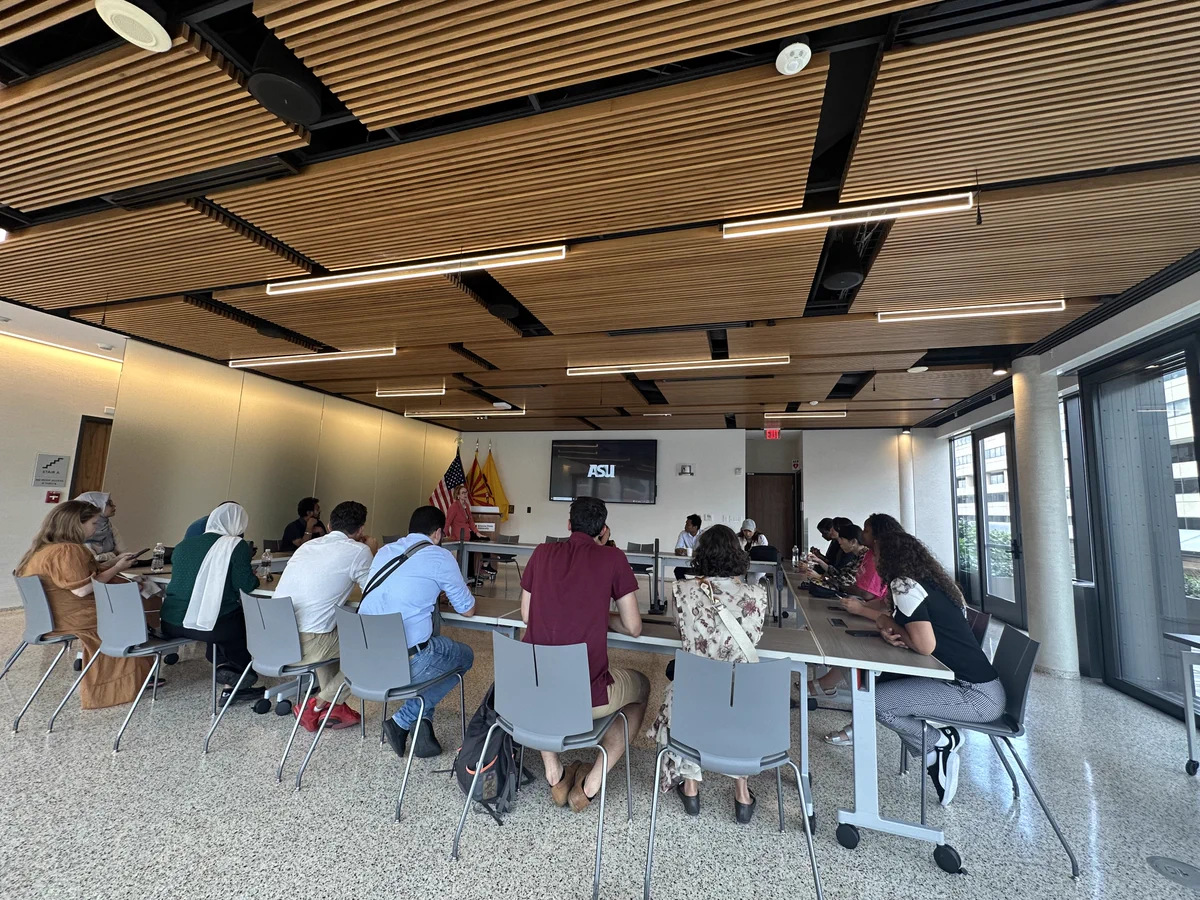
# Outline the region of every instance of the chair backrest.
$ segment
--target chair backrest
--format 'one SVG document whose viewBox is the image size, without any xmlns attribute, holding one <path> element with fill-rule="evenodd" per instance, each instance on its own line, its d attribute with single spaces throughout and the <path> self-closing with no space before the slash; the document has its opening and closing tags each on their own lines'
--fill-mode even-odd
<svg viewBox="0 0 1200 900">
<path fill-rule="evenodd" d="M 127 582 L 102 583 L 93 579 L 92 583 L 97 615 L 97 631 L 101 641 L 100 651 L 109 656 L 122 657 L 129 648 L 145 643 L 148 637 L 145 615 L 139 588 L 136 584 Z"/>
<path fill-rule="evenodd" d="M 269 597 L 260 597 L 241 592 L 242 609 L 245 618 L 247 646 L 252 657 L 255 671 L 268 677 L 280 677 L 282 668 L 297 664 L 303 656 L 294 608 L 290 598 L 277 596 Z"/>
<path fill-rule="evenodd" d="M 981 647 L 983 646 L 990 623 L 992 615 L 969 607 L 965 607 L 967 620 L 970 628 L 975 638 Z"/>
<path fill-rule="evenodd" d="M 402 613 L 375 615 L 361 615 L 340 605 L 335 610 L 340 650 L 340 668 L 351 683 L 352 693 L 357 697 L 375 702 L 384 702 L 388 691 L 409 685 L 411 681 L 411 669 L 407 649 L 409 645 L 405 632 Z"/>
<path fill-rule="evenodd" d="M 508 544 L 518 544 L 520 539 L 518 535 L 495 534 L 495 540 L 497 543 Z"/>
<path fill-rule="evenodd" d="M 382 540 L 383 544 L 388 544 L 393 543 L 406 535 L 383 535 Z"/>
<path fill-rule="evenodd" d="M 262 539 L 262 546 L 264 551 L 279 552 L 283 549 L 283 542 L 279 540 L 272 540 Z"/>
<path fill-rule="evenodd" d="M 1005 624 L 992 662 L 1006 693 L 1006 713 L 1019 728 L 1023 728 L 1023 720 L 1034 666 L 1041 644 L 1009 625 Z"/>
<path fill-rule="evenodd" d="M 28 643 L 36 643 L 44 635 L 54 630 L 53 618 L 47 597 L 38 575 L 14 576 L 24 609 L 25 625 L 23 640 Z"/>
<path fill-rule="evenodd" d="M 780 557 L 780 553 L 778 549 L 772 546 L 754 546 L 749 549 L 749 558 L 754 561 L 778 562 Z"/>
<path fill-rule="evenodd" d="M 556 537 L 547 535 L 545 541 L 545 542 L 550 544 L 567 542 L 570 539 L 566 537 Z"/>
<path fill-rule="evenodd" d="M 790 748 L 790 694 L 791 670 L 787 660 L 775 660 L 736 664 L 714 660 L 677 650 L 675 658 L 675 672 L 670 731 L 671 739 L 695 751 L 699 755 L 701 768 L 733 776 L 749 776 L 762 771 L 762 761 L 787 753 Z"/>
<path fill-rule="evenodd" d="M 635 543 L 631 542 L 626 544 L 626 552 L 633 553 L 645 554 L 654 552 L 655 543 Z"/>
<path fill-rule="evenodd" d="M 589 732 L 593 726 L 590 679 L 586 643 L 554 646 L 523 643 L 493 631 L 493 639 L 496 713 L 513 728 L 515 742 L 537 749 L 553 750 L 561 747 L 563 737 Z"/>
</svg>

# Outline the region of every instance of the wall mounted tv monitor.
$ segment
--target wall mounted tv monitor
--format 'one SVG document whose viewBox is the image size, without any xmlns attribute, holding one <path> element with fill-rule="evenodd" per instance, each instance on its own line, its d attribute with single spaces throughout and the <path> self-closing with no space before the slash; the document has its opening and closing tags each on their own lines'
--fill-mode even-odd
<svg viewBox="0 0 1200 900">
<path fill-rule="evenodd" d="M 570 501 L 583 496 L 597 497 L 609 503 L 655 504 L 657 489 L 657 440 L 555 440 L 552 445 L 549 499 L 553 501 Z"/>
</svg>

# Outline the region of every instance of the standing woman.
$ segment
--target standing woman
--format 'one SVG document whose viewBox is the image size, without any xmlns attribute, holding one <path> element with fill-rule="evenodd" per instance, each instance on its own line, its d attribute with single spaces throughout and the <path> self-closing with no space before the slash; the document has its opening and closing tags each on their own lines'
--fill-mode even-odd
<svg viewBox="0 0 1200 900">
<path fill-rule="evenodd" d="M 955 673 L 953 682 L 911 676 L 876 684 L 876 719 L 899 735 L 911 755 L 919 755 L 925 730 L 926 768 L 943 806 L 949 805 L 957 789 L 961 735 L 951 726 L 939 729 L 922 723 L 944 717 L 967 722 L 991 723 L 1005 711 L 1005 690 L 995 670 L 977 642 L 965 618 L 965 603 L 959 587 L 921 541 L 905 532 L 878 536 L 879 572 L 890 589 L 894 613 L 880 615 L 877 622 L 884 639 L 890 643 L 936 659 Z"/>
<path fill-rule="evenodd" d="M 463 539 L 470 541 L 484 541 L 489 540 L 477 530 L 470 507 L 469 491 L 465 483 L 458 487 L 454 494 L 454 501 L 446 513 L 446 522 L 444 533 L 446 542 L 456 542 Z M 480 554 L 472 553 L 472 575 L 478 578 Z M 490 562 L 483 566 L 484 571 L 496 573 Z"/>
<path fill-rule="evenodd" d="M 132 565 L 134 557 L 123 553 L 103 569 L 85 544 L 95 533 L 102 510 L 95 505 L 77 500 L 60 503 L 46 517 L 30 548 L 17 565 L 17 576 L 38 576 L 48 599 L 55 628 L 54 635 L 75 634 L 90 658 L 98 652 L 100 644 L 92 579 L 105 583 L 124 581 L 120 574 Z M 102 708 L 133 702 L 153 663 L 149 658 L 120 659 L 101 655 L 87 672 L 80 686 L 82 709 Z"/>
<path fill-rule="evenodd" d="M 762 636 L 768 602 L 765 588 L 760 584 L 747 584 L 744 578 L 750 561 L 737 534 L 725 525 L 715 525 L 700 534 L 693 551 L 692 577 L 674 583 L 673 592 L 683 651 L 727 662 L 758 662 L 756 646 Z M 677 789 L 685 810 L 691 817 L 699 814 L 699 785 L 703 777 L 699 766 L 668 753 L 664 758 L 663 790 Z M 757 801 L 748 785 L 748 778 L 735 778 L 734 817 L 739 824 L 749 824 Z M 671 715 L 672 685 L 668 684 L 663 704 L 648 733 L 660 747 L 666 745 Z"/>
</svg>

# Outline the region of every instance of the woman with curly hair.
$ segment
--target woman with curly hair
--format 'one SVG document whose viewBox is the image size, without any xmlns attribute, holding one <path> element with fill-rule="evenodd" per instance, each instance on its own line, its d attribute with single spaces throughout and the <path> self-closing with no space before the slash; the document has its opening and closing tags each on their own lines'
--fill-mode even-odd
<svg viewBox="0 0 1200 900">
<path fill-rule="evenodd" d="M 876 684 L 876 719 L 899 735 L 910 754 L 919 755 L 924 742 L 927 770 L 943 806 L 949 805 L 957 789 L 961 736 L 954 727 L 935 728 L 922 723 L 945 718 L 961 721 L 985 723 L 995 720 L 1005 711 L 1006 695 L 997 673 L 976 640 L 965 618 L 965 602 L 959 587 L 921 541 L 906 533 L 891 533 L 877 537 L 879 574 L 889 588 L 893 612 L 881 614 L 876 622 L 887 643 L 933 657 L 955 673 L 952 681 L 909 676 Z"/>
<path fill-rule="evenodd" d="M 715 525 L 700 534 L 694 549 L 692 570 L 686 578 L 675 583 L 673 591 L 683 651 L 717 660 L 739 663 L 759 661 L 755 647 L 762 636 L 767 606 L 766 589 L 760 584 L 748 584 L 744 577 L 749 567 L 749 557 L 737 535 L 726 525 Z M 687 814 L 693 816 L 699 813 L 699 786 L 702 776 L 699 766 L 668 753 L 664 759 L 663 791 L 676 789 Z M 735 820 L 741 824 L 750 823 L 757 800 L 749 788 L 747 778 L 735 778 Z M 671 714 L 672 686 L 668 685 L 663 704 L 648 733 L 661 747 L 666 745 Z"/>
</svg>

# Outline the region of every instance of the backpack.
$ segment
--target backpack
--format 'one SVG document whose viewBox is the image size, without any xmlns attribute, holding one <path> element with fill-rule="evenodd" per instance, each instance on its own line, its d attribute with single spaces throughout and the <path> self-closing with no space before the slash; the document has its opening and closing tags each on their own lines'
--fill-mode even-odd
<svg viewBox="0 0 1200 900">
<path fill-rule="evenodd" d="M 499 728 L 494 732 L 485 752 L 484 743 L 488 732 L 497 719 L 494 704 L 495 685 L 488 689 L 478 709 L 468 721 L 465 739 L 454 760 L 452 771 L 462 792 L 466 795 L 470 790 L 482 752 L 484 762 L 472 799 L 479 803 L 499 825 L 503 823 L 501 816 L 511 809 L 515 800 L 518 781 L 523 785 L 531 782 L 533 777 L 528 771 L 519 768 L 519 748 L 508 733 Z"/>
</svg>

